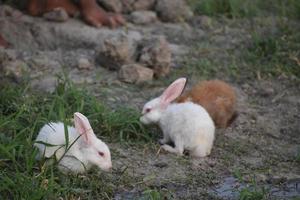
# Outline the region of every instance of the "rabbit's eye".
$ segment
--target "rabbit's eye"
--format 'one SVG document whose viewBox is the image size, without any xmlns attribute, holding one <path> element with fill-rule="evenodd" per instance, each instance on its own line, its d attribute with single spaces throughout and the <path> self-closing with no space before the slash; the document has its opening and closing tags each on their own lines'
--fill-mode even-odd
<svg viewBox="0 0 300 200">
<path fill-rule="evenodd" d="M 99 156 L 103 157 L 104 155 L 104 153 L 102 152 L 98 152 Z"/>
<path fill-rule="evenodd" d="M 148 113 L 152 110 L 150 108 L 146 108 L 145 112 Z"/>
</svg>

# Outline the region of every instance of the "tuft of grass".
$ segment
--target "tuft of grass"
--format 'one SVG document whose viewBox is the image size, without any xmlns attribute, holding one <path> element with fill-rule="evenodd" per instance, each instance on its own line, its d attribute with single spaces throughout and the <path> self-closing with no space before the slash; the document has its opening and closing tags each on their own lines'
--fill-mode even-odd
<svg viewBox="0 0 300 200">
<path fill-rule="evenodd" d="M 247 63 L 251 66 L 254 72 L 267 76 L 278 76 L 282 74 L 289 75 L 293 75 L 299 79 L 300 78 L 299 61 L 300 52 L 299 51 L 300 38 L 300 34 L 296 32 L 291 33 L 284 31 L 277 35 L 273 35 L 265 36 L 261 34 L 254 32 L 252 35 L 252 45 L 248 49 L 245 54 L 245 59 Z"/>
<path fill-rule="evenodd" d="M 229 17 L 241 17 L 253 15 L 257 12 L 257 7 L 254 5 L 257 5 L 258 1 L 257 0 L 251 1 L 231 0 L 204 0 L 200 1 L 194 0 L 190 0 L 190 4 L 191 6 L 194 10 L 196 14 L 203 14 L 212 16 L 217 15 L 225 15 Z"/>
<path fill-rule="evenodd" d="M 268 199 L 269 194 L 265 187 L 258 186 L 258 185 L 254 177 L 251 180 L 250 184 L 247 184 L 247 186 L 239 190 L 239 199 L 242 200 L 264 200 Z M 233 176 L 239 180 L 239 182 L 243 183 L 244 181 L 243 175 L 240 170 L 237 169 L 235 170 Z"/>
<path fill-rule="evenodd" d="M 27 86 L 21 87 L 18 85 L 0 85 L 0 193 L 0 199 L 57 199 L 61 198 L 66 199 L 91 199 L 96 197 L 100 199 L 111 199 L 118 188 L 131 188 L 138 180 L 134 177 L 129 176 L 124 170 L 120 172 L 117 168 L 112 174 L 102 173 L 97 170 L 83 176 L 79 175 L 73 175 L 67 176 L 63 175 L 57 170 L 55 165 L 46 166 L 44 162 L 36 162 L 35 157 L 37 152 L 33 147 L 34 140 L 38 132 L 42 126 L 50 121 L 62 121 L 69 125 L 73 125 L 72 120 L 74 111 L 81 112 L 88 117 L 95 132 L 99 137 L 105 137 L 104 141 L 120 141 L 128 143 L 134 142 L 139 143 L 151 142 L 153 139 L 151 132 L 145 129 L 139 122 L 139 114 L 134 110 L 126 108 L 118 108 L 112 111 L 94 97 L 80 89 L 76 88 L 68 80 L 59 79 L 57 88 L 54 93 L 50 94 L 39 93 L 31 90 Z"/>
<path fill-rule="evenodd" d="M 154 189 L 150 189 L 146 190 L 143 192 L 144 198 L 141 199 L 154 200 L 159 200 L 164 199 L 162 195 L 158 190 Z"/>
<path fill-rule="evenodd" d="M 267 0 L 263 1 L 257 0 L 189 0 L 189 4 L 192 8 L 196 14 L 206 15 L 213 16 L 220 15 L 224 15 L 228 17 L 235 18 L 248 17 L 272 15 L 289 17 L 296 18 L 300 18 L 300 2 L 296 0 Z"/>
<path fill-rule="evenodd" d="M 293 80 L 300 81 L 300 34 L 298 26 L 285 25 L 283 21 L 278 21 L 278 31 L 275 33 L 266 34 L 259 29 L 253 29 L 250 40 L 236 49 L 214 49 L 206 42 L 196 44 L 184 60 L 183 64 L 185 67 L 177 69 L 173 74 L 177 76 L 180 75 L 184 75 L 199 80 L 199 77 L 206 79 L 219 78 L 223 79 L 225 77 L 235 80 L 259 79 L 263 79 L 281 76 L 282 75 L 286 77 L 293 77 Z"/>
<path fill-rule="evenodd" d="M 262 200 L 267 199 L 265 190 L 263 189 L 265 188 L 257 189 L 258 188 L 252 189 L 248 188 L 244 188 L 240 191 L 239 195 L 239 199 L 242 200 Z"/>
</svg>

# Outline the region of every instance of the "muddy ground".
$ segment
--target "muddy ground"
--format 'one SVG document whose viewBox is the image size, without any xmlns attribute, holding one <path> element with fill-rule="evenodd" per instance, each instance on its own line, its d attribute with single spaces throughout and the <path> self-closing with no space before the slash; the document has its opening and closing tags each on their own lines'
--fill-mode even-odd
<svg viewBox="0 0 300 200">
<path fill-rule="evenodd" d="M 64 73 L 76 84 L 84 87 L 101 100 L 113 108 L 124 105 L 140 110 L 145 102 L 160 93 L 166 85 L 179 76 L 189 75 L 189 87 L 199 80 L 210 78 L 220 78 L 230 83 L 235 87 L 238 97 L 238 104 L 239 116 L 232 126 L 225 130 L 217 130 L 215 144 L 210 156 L 196 160 L 186 156 L 181 158 L 174 155 L 159 151 L 159 145 L 155 142 L 143 145 L 121 145 L 117 143 L 110 144 L 115 169 L 126 170 L 133 177 L 143 177 L 143 187 L 138 183 L 132 188 L 121 188 L 115 195 L 115 199 L 125 199 L 142 198 L 145 185 L 150 189 L 165 192 L 166 197 L 173 199 L 237 199 L 242 188 L 264 187 L 268 194 L 267 199 L 291 199 L 300 196 L 300 169 L 299 165 L 300 143 L 300 85 L 294 76 L 288 76 L 262 77 L 258 74 L 256 78 L 234 75 L 224 72 L 232 62 L 232 56 L 239 57 L 242 51 L 249 46 L 251 39 L 251 31 L 255 29 L 266 34 L 275 34 L 278 30 L 278 23 L 291 23 L 292 27 L 299 28 L 299 23 L 279 20 L 275 18 L 247 19 L 233 20 L 196 17 L 188 23 L 171 24 L 158 22 L 144 26 L 129 24 L 125 27 L 112 30 L 105 28 L 97 29 L 90 27 L 75 19 L 62 23 L 49 22 L 39 18 L 33 18 L 24 15 L 18 18 L 8 17 L 0 19 L 1 24 L 0 31 L 7 40 L 13 45 L 7 50 L 13 59 L 24 61 L 29 66 L 22 75 L 13 75 L 12 81 L 29 78 L 32 87 L 50 93 L 55 87 L 57 75 Z M 149 35 L 164 35 L 172 46 L 173 60 L 173 66 L 171 74 L 167 77 L 137 85 L 122 83 L 117 78 L 116 72 L 107 70 L 96 63 L 96 46 L 108 35 L 122 32 L 127 36 L 135 39 Z M 221 66 L 225 69 L 220 68 L 212 75 L 193 73 L 187 73 L 190 67 L 187 63 L 192 60 L 203 60 L 212 59 Z M 79 56 L 89 59 L 94 67 L 89 70 L 78 70 L 77 64 Z M 242 71 L 244 66 L 243 62 L 235 64 Z"/>
</svg>

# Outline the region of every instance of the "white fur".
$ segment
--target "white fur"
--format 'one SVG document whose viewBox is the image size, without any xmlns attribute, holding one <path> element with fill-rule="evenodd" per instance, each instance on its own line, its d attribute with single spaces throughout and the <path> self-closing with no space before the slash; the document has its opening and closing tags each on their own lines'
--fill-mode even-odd
<svg viewBox="0 0 300 200">
<path fill-rule="evenodd" d="M 58 146 L 47 146 L 43 144 L 39 143 L 34 144 L 39 150 L 38 159 L 41 159 L 43 157 L 49 158 L 55 155 L 56 159 L 60 160 L 59 165 L 59 169 L 65 172 L 70 171 L 76 173 L 82 173 L 91 168 L 91 166 L 96 165 L 101 169 L 107 171 L 111 169 L 112 165 L 110 152 L 108 147 L 105 143 L 98 139 L 90 127 L 86 132 L 81 134 L 78 130 L 73 127 L 68 126 L 69 146 L 72 145 L 69 150 L 65 154 L 65 141 L 64 124 L 60 122 L 57 123 L 50 123 L 43 126 L 40 131 L 36 139 L 36 142 L 40 141 L 49 144 L 56 145 Z M 100 156 L 98 152 L 103 152 L 105 156 Z M 89 125 L 88 120 L 82 115 L 88 122 L 84 121 L 85 124 Z M 75 143 L 74 141 L 77 139 Z M 76 125 L 76 119 L 75 122 Z"/>
<path fill-rule="evenodd" d="M 152 100 L 145 104 L 142 112 L 143 116 L 139 120 L 145 124 L 155 123 L 159 125 L 163 132 L 163 138 L 160 142 L 165 150 L 179 155 L 183 155 L 184 150 L 188 150 L 192 156 L 199 157 L 203 157 L 209 155 L 213 146 L 215 127 L 211 118 L 205 109 L 199 105 L 191 102 L 176 104 L 170 104 L 171 101 L 179 95 L 183 89 L 182 84 L 185 84 L 185 81 L 181 81 L 181 88 L 177 85 L 173 86 L 176 81 L 167 88 L 162 96 Z M 171 93 L 173 97 L 168 99 L 167 103 L 162 99 L 167 99 L 164 95 L 170 95 Z M 175 147 L 165 144 L 171 141 L 174 143 Z M 177 95 L 173 96 L 175 92 Z"/>
</svg>

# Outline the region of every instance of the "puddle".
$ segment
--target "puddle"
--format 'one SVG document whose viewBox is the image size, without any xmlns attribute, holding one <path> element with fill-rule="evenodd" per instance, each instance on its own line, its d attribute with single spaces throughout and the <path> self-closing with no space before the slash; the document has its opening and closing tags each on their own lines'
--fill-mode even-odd
<svg viewBox="0 0 300 200">
<path fill-rule="evenodd" d="M 280 188 L 273 187 L 270 192 L 272 197 L 273 196 L 283 198 L 287 198 L 300 197 L 300 181 L 299 179 L 297 180 L 291 181 L 285 184 Z"/>
<path fill-rule="evenodd" d="M 141 194 L 139 192 L 133 191 L 126 191 L 128 192 L 117 193 L 114 197 L 113 199 L 118 200 L 128 200 L 137 199 Z"/>
<path fill-rule="evenodd" d="M 289 181 L 279 186 L 270 184 L 258 185 L 265 188 L 267 193 L 269 197 L 272 197 L 282 199 L 290 199 L 296 197 L 300 197 L 300 179 L 296 179 L 296 180 Z M 237 178 L 231 177 L 226 177 L 223 182 L 211 189 L 212 192 L 218 197 L 226 199 L 238 199 L 239 195 L 239 192 L 244 188 L 254 189 L 254 187 L 243 183 L 240 183 Z"/>
</svg>

